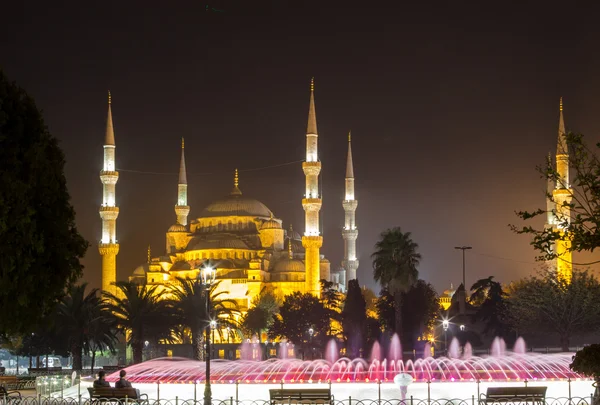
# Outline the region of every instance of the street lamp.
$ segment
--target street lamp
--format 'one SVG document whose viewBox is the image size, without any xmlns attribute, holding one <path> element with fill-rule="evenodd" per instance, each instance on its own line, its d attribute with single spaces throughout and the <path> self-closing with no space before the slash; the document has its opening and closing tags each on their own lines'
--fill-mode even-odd
<svg viewBox="0 0 600 405">
<path fill-rule="evenodd" d="M 447 348 L 447 331 L 449 327 L 449 321 L 446 319 L 444 319 L 442 323 L 443 329 L 444 330 L 445 342 L 444 349 L 445 347 L 446 357 L 448 353 Z"/>
<path fill-rule="evenodd" d="M 460 331 L 465 331 L 465 325 L 463 324 L 462 323 L 459 327 Z"/>
<path fill-rule="evenodd" d="M 210 357 L 211 352 L 210 343 L 210 331 L 215 321 L 209 321 L 205 330 L 206 353 L 205 358 L 206 358 L 205 381 L 204 401 L 204 405 L 211 405 L 212 397 L 210 379 Z M 216 278 L 216 270 L 210 265 L 206 264 L 201 269 L 200 274 L 205 288 L 206 298 L 206 314 L 210 319 L 210 310 L 211 306 L 210 301 L 210 289 Z"/>
<path fill-rule="evenodd" d="M 460 250 L 462 250 L 462 278 L 463 286 L 465 290 L 465 297 L 466 295 L 467 289 L 465 273 L 465 250 L 469 250 L 473 248 L 470 246 L 462 246 L 460 247 L 455 247 L 455 249 Z"/>
<path fill-rule="evenodd" d="M 310 347 L 310 351 L 311 361 L 314 357 L 313 352 L 312 342 L 312 338 L 314 334 L 314 330 L 311 326 L 308 331 L 310 337 L 310 341 L 309 345 Z"/>
</svg>

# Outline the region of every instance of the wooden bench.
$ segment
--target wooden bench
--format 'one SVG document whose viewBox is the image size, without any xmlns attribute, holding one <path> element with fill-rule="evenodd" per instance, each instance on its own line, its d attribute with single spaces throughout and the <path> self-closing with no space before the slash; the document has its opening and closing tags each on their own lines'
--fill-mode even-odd
<svg viewBox="0 0 600 405">
<path fill-rule="evenodd" d="M 10 388 L 16 388 L 18 380 L 17 381 L 17 376 L 0 376 L 0 386 L 7 389 Z"/>
<path fill-rule="evenodd" d="M 4 386 L 0 386 L 0 399 L 5 400 L 7 405 L 8 404 L 12 404 L 16 405 L 17 404 L 21 401 L 22 397 L 20 392 L 15 390 L 7 390 Z"/>
<path fill-rule="evenodd" d="M 329 404 L 333 405 L 334 401 L 334 398 L 329 388 L 323 389 L 269 389 L 270 397 L 270 401 L 271 405 L 278 404 Z"/>
<path fill-rule="evenodd" d="M 116 402 L 127 399 L 128 401 L 140 403 L 148 403 L 148 396 L 145 394 L 141 394 L 138 388 L 125 388 L 103 387 L 94 388 L 89 386 L 88 391 L 92 403 L 98 402 Z"/>
<path fill-rule="evenodd" d="M 515 403 L 530 402 L 540 404 L 544 404 L 547 387 L 527 387 L 520 386 L 516 387 L 488 387 L 486 394 L 481 394 L 480 403 L 490 404 L 491 403 Z"/>
</svg>

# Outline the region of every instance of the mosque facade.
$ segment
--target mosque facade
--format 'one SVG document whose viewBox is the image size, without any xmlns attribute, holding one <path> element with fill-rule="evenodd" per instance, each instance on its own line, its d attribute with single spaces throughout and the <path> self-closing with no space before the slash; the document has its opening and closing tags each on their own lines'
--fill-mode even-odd
<svg viewBox="0 0 600 405">
<path fill-rule="evenodd" d="M 347 276 L 355 279 L 358 262 L 356 255 L 356 241 L 358 233 L 355 218 L 357 202 L 354 195 L 354 175 L 351 146 L 349 137 L 344 197 L 340 199 L 346 216 L 342 233 L 345 249 L 342 267 L 331 269 L 331 262 L 319 252 L 323 242 L 319 216 L 322 203 L 319 186 L 321 167 L 318 151 L 318 136 L 313 82 L 311 80 L 308 121 L 306 137 L 306 160 L 301 164 L 306 180 L 304 198 L 298 202 L 305 210 L 305 229 L 302 235 L 275 215 L 265 204 L 242 193 L 237 169 L 235 170 L 232 190 L 229 194 L 214 201 L 200 211 L 197 217 L 190 218 L 191 207 L 188 203 L 185 145 L 182 141 L 176 204 L 174 208 L 176 221 L 166 232 L 164 254 L 157 256 L 148 253 L 148 261 L 135 269 L 128 279 L 146 285 L 157 285 L 159 291 L 166 288 L 178 278 L 197 278 L 202 265 L 208 261 L 215 267 L 219 283 L 217 292 L 225 292 L 219 298 L 235 300 L 243 312 L 251 306 L 253 298 L 266 288 L 280 298 L 297 291 L 320 295 L 320 279 L 332 281 L 338 290 L 344 292 L 347 285 Z M 119 176 L 115 168 L 115 141 L 110 96 L 104 150 L 104 166 L 100 176 L 103 186 L 103 202 L 100 208 L 102 223 L 102 238 L 99 244 L 99 251 L 102 257 L 102 289 L 114 293 L 117 270 L 116 257 L 119 251 L 116 229 L 116 220 L 119 212 L 116 202 L 116 184 Z"/>
</svg>

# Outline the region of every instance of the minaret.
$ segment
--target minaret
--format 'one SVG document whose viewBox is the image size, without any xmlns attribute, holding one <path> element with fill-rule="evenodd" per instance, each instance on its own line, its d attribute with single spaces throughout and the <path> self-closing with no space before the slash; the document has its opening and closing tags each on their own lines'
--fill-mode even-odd
<svg viewBox="0 0 600 405">
<path fill-rule="evenodd" d="M 355 200 L 354 185 L 354 176 L 351 143 L 351 135 L 349 132 L 348 139 L 348 149 L 345 182 L 345 197 L 342 203 L 345 214 L 345 222 L 342 234 L 344 241 L 344 259 L 341 266 L 347 271 L 346 283 L 350 280 L 357 278 L 356 274 L 359 263 L 356 257 L 356 241 L 358 234 L 355 218 L 355 212 L 359 201 Z"/>
<path fill-rule="evenodd" d="M 564 122 L 562 97 L 561 96 L 559 107 L 559 121 L 558 138 L 556 156 L 556 164 L 557 180 L 553 194 L 556 216 L 555 221 L 555 228 L 562 233 L 566 227 L 570 224 L 570 209 L 568 205 L 571 201 L 572 197 L 572 192 L 569 181 L 569 163 L 568 146 L 566 140 L 566 134 Z M 570 283 L 572 275 L 572 253 L 569 251 L 571 244 L 569 240 L 566 238 L 556 241 L 555 247 L 557 258 L 556 268 L 558 277 Z"/>
<path fill-rule="evenodd" d="M 322 205 L 322 201 L 319 194 L 319 174 L 321 170 L 321 163 L 318 158 L 318 139 L 316 117 L 314 98 L 314 77 L 311 81 L 309 110 L 307 131 L 306 138 L 306 160 L 302 165 L 306 180 L 305 198 L 302 201 L 302 205 L 305 212 L 305 232 L 302 238 L 302 244 L 305 249 L 305 292 L 320 296 L 320 250 L 323 240 L 319 228 L 319 212 Z"/>
<path fill-rule="evenodd" d="M 116 257 L 119 251 L 119 245 L 116 238 L 116 220 L 119 213 L 119 209 L 116 205 L 115 198 L 115 189 L 119 175 L 115 168 L 115 142 L 111 108 L 111 95 L 109 91 L 108 96 L 108 112 L 105 139 L 103 148 L 104 152 L 104 160 L 103 169 L 100 173 L 100 178 L 103 185 L 103 200 L 99 212 L 102 222 L 102 238 L 99 244 L 99 252 L 102 257 L 102 277 L 101 290 L 116 294 L 116 289 L 114 285 L 116 281 Z"/>
<path fill-rule="evenodd" d="M 179 173 L 178 188 L 178 194 L 177 203 L 175 207 L 175 211 L 177 218 L 177 223 L 186 227 L 187 223 L 187 218 L 190 211 L 190 207 L 188 206 L 187 191 L 187 180 L 185 160 L 184 147 L 184 140 L 182 137 L 181 150 L 181 156 Z"/>
</svg>

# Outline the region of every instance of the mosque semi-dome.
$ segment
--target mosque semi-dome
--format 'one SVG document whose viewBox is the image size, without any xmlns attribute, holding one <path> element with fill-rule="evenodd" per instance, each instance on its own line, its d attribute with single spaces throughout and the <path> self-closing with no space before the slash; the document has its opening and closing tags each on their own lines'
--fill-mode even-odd
<svg viewBox="0 0 600 405">
<path fill-rule="evenodd" d="M 272 218 L 266 221 L 261 225 L 261 229 L 281 229 L 282 227 L 281 223 L 276 220 Z"/>
<path fill-rule="evenodd" d="M 301 260 L 295 259 L 286 258 L 286 259 L 281 260 L 276 263 L 273 269 L 274 272 L 304 272 L 305 268 L 304 264 Z"/>
<path fill-rule="evenodd" d="M 173 224 L 173 225 L 169 227 L 168 232 L 187 232 L 186 228 L 184 225 L 178 224 Z"/>
</svg>

